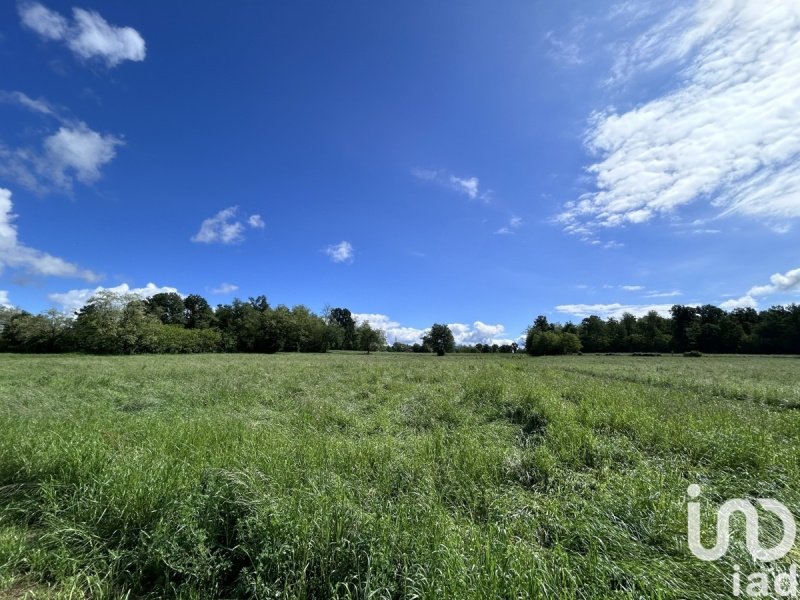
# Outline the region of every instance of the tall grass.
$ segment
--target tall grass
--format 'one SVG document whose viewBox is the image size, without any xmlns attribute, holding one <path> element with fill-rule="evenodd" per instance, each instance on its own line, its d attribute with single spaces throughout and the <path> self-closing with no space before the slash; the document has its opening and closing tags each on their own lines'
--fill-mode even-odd
<svg viewBox="0 0 800 600">
<path fill-rule="evenodd" d="M 701 482 L 706 503 L 753 496 L 778 498 L 799 515 L 797 379 L 792 359 L 705 357 L 694 362 L 681 358 L 571 357 L 557 358 L 333 354 L 253 356 L 3 357 L 0 372 L 0 597 L 88 598 L 729 598 L 732 564 L 758 571 L 740 542 L 720 563 L 701 563 L 686 548 L 686 487 Z M 706 525 L 711 535 L 713 510 L 708 506 Z"/>
</svg>

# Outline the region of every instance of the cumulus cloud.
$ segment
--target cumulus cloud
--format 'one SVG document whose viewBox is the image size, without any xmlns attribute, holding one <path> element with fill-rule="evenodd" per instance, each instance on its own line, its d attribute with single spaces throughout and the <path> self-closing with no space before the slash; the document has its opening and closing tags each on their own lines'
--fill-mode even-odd
<svg viewBox="0 0 800 600">
<path fill-rule="evenodd" d="M 135 61 L 144 61 L 146 50 L 144 40 L 137 30 L 130 27 L 122 27 L 111 25 L 97 12 L 74 8 L 71 21 L 59 13 L 51 10 L 38 2 L 24 2 L 19 5 L 19 13 L 23 25 L 36 33 L 45 40 L 62 42 L 81 60 L 100 60 L 109 68 L 114 67 L 126 60 Z"/>
<path fill-rule="evenodd" d="M 227 283 L 221 283 L 217 288 L 212 289 L 212 293 L 217 294 L 230 294 L 235 292 L 239 289 L 238 285 Z"/>
<path fill-rule="evenodd" d="M 424 329 L 403 326 L 386 315 L 375 313 L 356 313 L 352 316 L 357 323 L 369 322 L 372 327 L 381 330 L 386 334 L 387 342 L 392 345 L 395 341 L 408 344 L 420 343 L 422 335 L 426 332 Z"/>
<path fill-rule="evenodd" d="M 190 240 L 199 243 L 212 243 L 233 244 L 243 242 L 244 234 L 247 226 L 254 228 L 264 228 L 264 223 L 260 215 L 252 215 L 246 218 L 246 225 L 238 216 L 239 210 L 237 206 L 232 206 L 220 211 L 215 215 L 202 221 L 199 231 Z"/>
<path fill-rule="evenodd" d="M 631 304 L 611 303 L 609 304 L 566 304 L 556 306 L 556 310 L 561 313 L 573 316 L 581 319 L 594 315 L 604 318 L 612 317 L 617 318 L 621 317 L 625 313 L 629 313 L 639 317 L 645 315 L 651 311 L 655 311 L 662 316 L 669 316 L 672 304 Z"/>
<path fill-rule="evenodd" d="M 800 267 L 782 274 L 776 273 L 770 276 L 770 284 L 754 286 L 743 296 L 723 302 L 720 306 L 726 310 L 731 310 L 737 308 L 758 308 L 757 297 L 764 297 L 780 293 L 795 292 L 800 290 Z"/>
<path fill-rule="evenodd" d="M 0 142 L 0 175 L 9 178 L 30 189 L 39 192 L 47 191 L 51 186 L 69 191 L 76 180 L 87 185 L 93 183 L 101 177 L 101 169 L 116 157 L 117 148 L 125 143 L 121 137 L 110 134 L 103 134 L 93 130 L 84 122 L 65 116 L 45 100 L 32 98 L 21 92 L 1 91 L 0 103 L 13 104 L 57 121 L 61 124 L 58 129 L 43 139 L 41 149 L 23 148 L 11 148 Z"/>
<path fill-rule="evenodd" d="M 447 324 L 452 331 L 456 345 L 473 345 L 478 343 L 501 344 L 511 344 L 514 340 L 508 338 L 504 326 L 500 324 L 493 325 L 484 323 L 480 321 L 476 321 L 471 324 L 455 323 Z M 405 326 L 383 314 L 375 313 L 356 313 L 352 316 L 357 323 L 369 322 L 372 327 L 383 330 L 389 344 L 396 342 L 408 344 L 421 343 L 422 336 L 426 333 L 427 329 Z"/>
<path fill-rule="evenodd" d="M 17 226 L 13 223 L 16 216 L 12 213 L 13 206 L 11 190 L 0 188 L 0 272 L 5 267 L 16 269 L 23 269 L 31 273 L 39 275 L 81 278 L 90 281 L 98 280 L 99 276 L 88 270 L 82 269 L 76 265 L 42 251 L 26 246 L 18 240 Z"/>
<path fill-rule="evenodd" d="M 43 167 L 50 171 L 52 179 L 61 186 L 68 186 L 72 175 L 82 183 L 89 184 L 97 180 L 100 176 L 100 168 L 111 161 L 116 155 L 116 147 L 124 143 L 121 139 L 111 135 L 104 135 L 89 129 L 84 123 L 76 127 L 62 127 L 55 133 L 44 140 L 45 153 Z"/>
<path fill-rule="evenodd" d="M 566 205 L 559 218 L 567 231 L 581 235 L 604 228 L 643 223 L 661 215 L 670 214 L 691 203 L 709 202 L 716 217 L 737 214 L 779 224 L 800 216 L 800 60 L 800 3 L 777 0 L 705 0 L 672 14 L 623 51 L 626 77 L 653 68 L 678 68 L 677 86 L 662 96 L 622 113 L 611 109 L 593 115 L 586 136 L 586 147 L 600 158 L 588 168 L 597 189 Z"/>
<path fill-rule="evenodd" d="M 483 191 L 480 187 L 480 183 L 478 178 L 473 176 L 467 177 L 460 177 L 448 172 L 444 170 L 433 170 L 429 169 L 415 168 L 411 172 L 414 177 L 423 181 L 431 182 L 455 191 L 473 200 L 477 199 L 485 202 L 489 202 L 492 194 L 491 190 Z"/>
<path fill-rule="evenodd" d="M 52 293 L 48 295 L 48 299 L 56 305 L 64 312 L 68 314 L 72 314 L 81 308 L 94 296 L 103 291 L 111 292 L 122 295 L 133 295 L 142 299 L 146 299 L 158 293 L 180 293 L 175 287 L 162 287 L 158 286 L 153 283 L 149 283 L 145 286 L 140 288 L 132 288 L 126 283 L 113 287 L 105 287 L 99 286 L 93 289 L 75 289 L 59 293 Z"/>
<path fill-rule="evenodd" d="M 327 246 L 324 251 L 334 263 L 341 263 L 345 262 L 349 263 L 354 260 L 354 248 L 348 241 L 341 241 L 340 243 Z"/>
<path fill-rule="evenodd" d="M 10 302 L 9 297 L 9 292 L 4 290 L 0 290 L 0 306 L 7 308 L 11 308 L 13 306 Z"/>
</svg>

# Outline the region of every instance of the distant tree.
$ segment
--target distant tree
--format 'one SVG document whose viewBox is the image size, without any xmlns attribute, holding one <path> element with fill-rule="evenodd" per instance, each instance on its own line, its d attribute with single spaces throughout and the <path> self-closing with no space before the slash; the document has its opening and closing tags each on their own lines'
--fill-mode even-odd
<svg viewBox="0 0 800 600">
<path fill-rule="evenodd" d="M 201 329 L 210 327 L 214 324 L 215 318 L 214 312 L 206 300 L 202 296 L 195 294 L 191 294 L 184 299 L 185 311 L 185 326 L 190 329 Z"/>
<path fill-rule="evenodd" d="M 147 312 L 158 318 L 163 324 L 170 325 L 185 325 L 187 318 L 186 309 L 183 298 L 178 293 L 158 293 L 146 300 L 145 304 Z"/>
<path fill-rule="evenodd" d="M 581 351 L 581 342 L 579 336 L 573 333 L 566 332 L 559 328 L 553 327 L 553 329 L 544 331 L 536 328 L 535 324 L 528 329 L 526 337 L 526 352 L 532 356 L 553 355 L 573 354 Z"/>
<path fill-rule="evenodd" d="M 695 307 L 680 305 L 673 305 L 670 311 L 672 318 L 672 343 L 674 351 L 681 352 L 694 349 L 696 345 L 700 332 L 700 327 L 698 309 Z"/>
<path fill-rule="evenodd" d="M 550 331 L 554 328 L 549 324 L 547 317 L 543 315 L 539 315 L 535 320 L 533 326 L 532 326 L 535 331 L 542 332 Z"/>
<path fill-rule="evenodd" d="M 364 351 L 368 354 L 372 351 L 377 351 L 386 344 L 384 331 L 372 328 L 368 321 L 364 321 L 356 328 L 356 336 L 358 349 Z"/>
<path fill-rule="evenodd" d="M 340 348 L 346 350 L 351 350 L 355 348 L 356 332 L 356 325 L 350 310 L 346 308 L 333 308 L 328 311 L 327 319 L 329 324 L 340 328 L 341 332 L 341 344 Z"/>
<path fill-rule="evenodd" d="M 600 317 L 592 315 L 583 319 L 579 327 L 577 332 L 565 331 L 568 333 L 578 333 L 582 346 L 586 352 L 606 352 L 609 346 L 609 337 L 607 324 Z"/>
<path fill-rule="evenodd" d="M 450 329 L 447 325 L 435 323 L 431 328 L 423 337 L 423 345 L 428 345 L 438 356 L 442 356 L 447 352 L 453 352 L 455 348 L 455 344 L 454 337 Z"/>
</svg>

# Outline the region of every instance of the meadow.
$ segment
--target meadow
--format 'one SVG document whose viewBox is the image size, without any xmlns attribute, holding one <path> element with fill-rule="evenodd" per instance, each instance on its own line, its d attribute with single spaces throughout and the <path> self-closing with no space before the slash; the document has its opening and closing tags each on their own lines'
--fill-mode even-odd
<svg viewBox="0 0 800 600">
<path fill-rule="evenodd" d="M 705 355 L 701 358 L 608 356 L 532 357 L 518 355 L 327 354 L 135 356 L 0 355 L 0 598 L 730 598 L 733 564 L 745 572 L 761 570 L 748 556 L 738 523 L 730 553 L 715 563 L 702 562 L 691 555 L 686 544 L 686 486 L 703 485 L 704 539 L 709 546 L 714 534 L 714 507 L 729 498 L 775 497 L 800 516 L 800 358 Z M 762 542 L 780 536 L 775 522 L 762 521 Z M 795 549 L 778 566 L 800 560 Z"/>
</svg>

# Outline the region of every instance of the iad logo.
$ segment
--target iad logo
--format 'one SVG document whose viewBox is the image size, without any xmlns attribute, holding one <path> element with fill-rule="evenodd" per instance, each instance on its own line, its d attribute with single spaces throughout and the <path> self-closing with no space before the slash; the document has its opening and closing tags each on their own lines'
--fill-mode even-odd
<svg viewBox="0 0 800 600">
<path fill-rule="evenodd" d="M 716 544 L 710 548 L 704 547 L 701 541 L 700 503 L 695 501 L 701 494 L 701 486 L 694 484 L 688 487 L 687 492 L 690 499 L 688 503 L 688 542 L 691 552 L 698 558 L 704 561 L 716 561 L 727 553 L 730 543 L 730 519 L 737 511 L 745 517 L 745 538 L 746 546 L 754 561 L 769 562 L 783 558 L 793 548 L 796 536 L 796 525 L 792 514 L 783 503 L 771 499 L 757 499 L 758 503 L 762 509 L 777 516 L 783 527 L 782 539 L 774 546 L 766 548 L 761 546 L 759 538 L 759 518 L 757 510 L 750 501 L 742 499 L 727 500 L 717 511 Z M 779 596 L 797 596 L 797 566 L 792 564 L 788 572 L 774 574 L 774 592 Z M 765 597 L 770 595 L 770 578 L 768 573 L 759 572 L 748 575 L 747 580 L 746 594 L 755 597 Z M 733 592 L 736 597 L 741 595 L 741 580 L 740 567 L 735 564 L 733 576 Z"/>
</svg>

